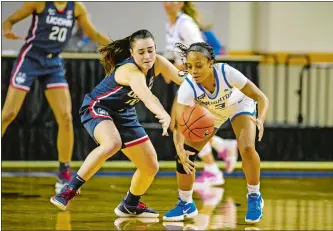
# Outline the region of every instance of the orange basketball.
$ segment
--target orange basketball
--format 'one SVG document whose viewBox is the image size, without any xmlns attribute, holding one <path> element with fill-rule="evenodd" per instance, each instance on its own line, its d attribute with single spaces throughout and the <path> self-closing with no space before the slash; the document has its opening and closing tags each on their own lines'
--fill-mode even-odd
<svg viewBox="0 0 333 231">
<path fill-rule="evenodd" d="M 187 109 L 178 120 L 179 129 L 188 141 L 197 142 L 203 141 L 207 138 L 213 133 L 214 129 L 214 118 L 212 114 L 206 108 L 199 106 L 195 106 Z"/>
</svg>

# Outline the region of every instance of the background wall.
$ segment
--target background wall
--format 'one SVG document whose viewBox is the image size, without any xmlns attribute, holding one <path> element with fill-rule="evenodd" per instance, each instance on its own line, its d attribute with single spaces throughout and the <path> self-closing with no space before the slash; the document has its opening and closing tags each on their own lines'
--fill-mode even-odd
<svg viewBox="0 0 333 231">
<path fill-rule="evenodd" d="M 324 53 L 325 61 L 333 61 L 333 2 L 195 2 L 203 15 L 206 24 L 213 24 L 213 29 L 216 34 L 231 53 L 238 54 L 250 53 L 254 51 L 279 52 L 288 53 L 299 52 Z M 122 38 L 139 29 L 146 28 L 155 35 L 158 51 L 163 51 L 165 44 L 165 25 L 167 18 L 161 2 L 85 2 L 93 22 L 100 31 L 109 35 L 114 39 Z M 272 65 L 260 65 L 260 87 L 272 100 L 274 88 L 278 87 L 277 117 L 277 121 L 282 122 L 284 118 L 284 108 L 286 94 L 283 65 L 279 66 L 277 87 L 274 83 Z M 290 76 L 288 80 L 288 94 L 289 110 L 288 121 L 297 123 L 297 106 L 298 75 L 301 69 L 301 65 L 292 65 L 290 69 Z M 2 21 L 22 5 L 22 2 L 2 2 Z M 311 91 L 311 97 L 313 104 L 320 104 L 319 110 L 324 112 L 328 106 L 330 120 L 329 124 L 333 124 L 333 104 L 325 106 L 322 100 L 316 101 L 316 91 Z M 25 36 L 31 21 L 30 17 L 14 26 L 14 31 L 21 36 Z M 2 40 L 2 50 L 18 50 L 21 46 L 23 41 L 16 41 Z M 273 121 L 273 110 L 271 106 L 268 121 Z M 308 82 L 315 88 L 318 84 L 313 77 L 313 82 Z M 311 122 L 316 124 L 315 116 L 312 116 Z M 329 82 L 330 88 L 333 88 L 333 80 Z M 327 81 L 320 81 L 324 87 Z M 331 90 L 329 98 L 333 98 Z M 315 109 L 310 111 L 314 113 Z M 284 59 L 282 56 L 282 64 Z"/>
<path fill-rule="evenodd" d="M 333 20 L 333 2 L 229 2 L 228 33 L 228 45 L 229 49 L 235 51 L 252 51 L 256 50 L 272 52 L 297 52 L 333 52 L 333 28 L 332 24 Z"/>
</svg>

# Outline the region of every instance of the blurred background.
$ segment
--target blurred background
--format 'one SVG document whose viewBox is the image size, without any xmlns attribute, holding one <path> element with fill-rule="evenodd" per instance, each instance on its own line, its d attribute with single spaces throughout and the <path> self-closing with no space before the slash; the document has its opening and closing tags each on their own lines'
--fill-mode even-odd
<svg viewBox="0 0 333 231">
<path fill-rule="evenodd" d="M 270 230 L 329 230 L 333 228 L 333 177 L 333 2 L 194 2 L 202 16 L 202 22 L 215 37 L 218 45 L 216 50 L 217 62 L 224 62 L 236 68 L 263 90 L 271 101 L 263 139 L 256 147 L 261 159 L 261 186 L 265 201 L 265 216 L 259 226 L 248 226 L 243 222 L 246 209 L 245 194 L 246 186 L 239 156 L 234 173 L 224 173 L 226 184 L 222 187 L 206 187 L 195 191 L 194 199 L 200 209 L 198 217 L 190 224 L 165 224 L 158 221 L 116 219 L 113 210 L 128 188 L 134 167 L 120 152 L 108 160 L 103 167 L 85 187 L 82 195 L 72 205 L 69 211 L 50 210 L 49 197 L 54 194 L 54 184 L 58 166 L 57 139 L 58 127 L 39 82 L 35 81 L 17 117 L 7 130 L 1 141 L 2 175 L 2 211 L 6 211 L 2 219 L 5 229 L 28 230 L 81 230 L 86 229 L 147 230 L 220 229 L 255 230 L 265 229 Z M 62 56 L 71 95 L 74 132 L 73 171 L 77 169 L 96 144 L 80 122 L 79 109 L 85 94 L 90 92 L 106 75 L 99 61 L 98 47 L 76 25 L 71 38 Z M 89 2 L 83 2 L 96 29 L 115 40 L 125 37 L 140 29 L 147 29 L 154 35 L 158 53 L 166 55 L 168 18 L 162 2 Z M 136 107 L 139 119 L 156 149 L 160 163 L 160 171 L 144 199 L 162 213 L 173 206 L 177 196 L 174 159 L 176 154 L 171 136 L 161 136 L 162 131 L 159 122 L 140 102 Z M 2 108 L 7 94 L 11 72 L 18 53 L 24 40 L 8 40 L 1 37 L 1 104 Z M 164 78 L 157 78 L 152 90 L 169 113 L 178 87 L 166 83 Z M 23 2 L 1 2 L 2 22 L 21 6 Z M 31 24 L 32 16 L 14 25 L 13 30 L 17 35 L 25 37 Z M 225 139 L 235 139 L 231 126 L 227 123 L 216 134 Z M 225 163 L 218 160 L 219 167 L 225 167 Z M 202 170 L 203 164 L 199 162 L 198 169 Z M 214 156 L 218 158 L 218 153 L 213 149 Z M 173 57 L 167 56 L 172 62 Z"/>
<path fill-rule="evenodd" d="M 217 61 L 228 63 L 236 67 L 260 87 L 269 98 L 271 103 L 269 111 L 264 139 L 257 147 L 262 160 L 324 161 L 333 159 L 332 129 L 333 125 L 333 72 L 332 68 L 333 56 L 333 32 L 331 24 L 333 20 L 333 3 L 327 2 L 195 2 L 205 25 L 211 25 L 211 30 L 220 42 L 222 49 Z M 56 160 L 57 155 L 55 145 L 57 126 L 43 94 L 36 82 L 16 120 L 10 126 L 3 139 L 2 154 L 3 160 Z M 85 2 L 89 14 L 97 29 L 114 39 L 120 39 L 139 29 L 146 28 L 155 35 L 158 53 L 163 53 L 166 45 L 166 23 L 168 19 L 161 2 Z M 77 25 L 73 32 L 73 36 L 66 49 L 67 53 L 63 54 L 67 79 L 69 83 L 72 97 L 75 137 L 74 160 L 82 160 L 95 145 L 79 121 L 78 111 L 85 93 L 89 92 L 105 75 L 98 61 L 97 46 L 84 35 Z M 153 116 L 141 103 L 138 107 L 140 120 L 149 132 L 161 158 L 168 160 L 173 158 L 173 147 L 171 138 L 159 137 L 160 129 Z M 1 95 L 3 104 L 9 82 L 10 72 L 17 53 L 24 42 L 2 39 L 2 88 Z M 160 77 L 153 90 L 166 108 L 170 110 L 177 87 L 172 85 L 167 87 Z M 21 6 L 22 2 L 2 2 L 2 21 Z M 30 25 L 31 16 L 13 27 L 14 32 L 21 36 L 25 36 Z M 218 132 L 222 137 L 233 138 L 232 130 L 227 128 Z M 20 139 L 20 145 L 15 144 Z"/>
</svg>

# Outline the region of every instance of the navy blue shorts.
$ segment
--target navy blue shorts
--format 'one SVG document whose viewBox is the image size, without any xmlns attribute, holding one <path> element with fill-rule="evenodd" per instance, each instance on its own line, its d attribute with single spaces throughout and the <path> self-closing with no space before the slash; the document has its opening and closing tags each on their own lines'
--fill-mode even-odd
<svg viewBox="0 0 333 231">
<path fill-rule="evenodd" d="M 94 137 L 94 132 L 95 128 L 101 121 L 106 120 L 112 120 L 114 123 L 120 135 L 122 142 L 122 149 L 130 147 L 149 140 L 149 138 L 144 129 L 138 120 L 135 108 L 130 109 L 119 112 L 112 111 L 104 107 L 97 102 L 91 105 L 90 104 L 90 99 L 86 96 L 84 100 L 83 105 L 80 110 L 81 121 L 84 126 L 92 138 L 98 143 Z"/>
<path fill-rule="evenodd" d="M 44 89 L 68 87 L 68 84 L 65 78 L 65 72 L 61 58 L 59 56 L 53 57 L 48 57 L 37 52 L 31 49 L 32 44 L 26 47 L 23 47 L 14 65 L 11 75 L 10 81 L 10 85 L 15 88 L 23 90 L 27 92 L 29 91 L 34 80 L 38 79 Z"/>
</svg>

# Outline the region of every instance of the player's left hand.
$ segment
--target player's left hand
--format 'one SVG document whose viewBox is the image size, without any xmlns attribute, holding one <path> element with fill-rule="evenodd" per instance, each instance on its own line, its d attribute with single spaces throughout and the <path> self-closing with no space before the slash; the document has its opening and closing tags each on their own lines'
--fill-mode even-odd
<svg viewBox="0 0 333 231">
<path fill-rule="evenodd" d="M 4 32 L 3 35 L 5 38 L 12 40 L 22 40 L 23 38 L 19 36 L 17 36 L 14 32 L 10 31 L 6 31 L 8 32 Z"/>
<path fill-rule="evenodd" d="M 168 131 L 168 129 L 170 125 L 171 119 L 169 115 L 170 114 L 165 113 L 165 114 L 161 116 L 159 115 L 154 116 L 159 119 L 159 123 L 161 123 L 163 131 L 162 136 L 169 136 Z"/>
<path fill-rule="evenodd" d="M 258 128 L 259 132 L 258 137 L 258 141 L 260 142 L 262 138 L 264 132 L 264 128 L 262 120 L 257 118 L 251 117 L 250 117 L 253 122 L 255 123 Z"/>
</svg>

